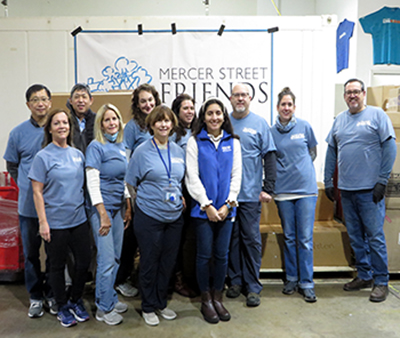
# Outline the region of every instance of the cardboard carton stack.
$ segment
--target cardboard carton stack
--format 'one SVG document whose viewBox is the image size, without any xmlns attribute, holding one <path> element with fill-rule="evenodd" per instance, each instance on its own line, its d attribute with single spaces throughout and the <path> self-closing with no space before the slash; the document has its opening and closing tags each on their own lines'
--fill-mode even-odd
<svg viewBox="0 0 400 338">
<path fill-rule="evenodd" d="M 396 86 L 380 86 L 368 88 L 367 93 L 367 104 L 382 107 L 391 119 L 396 135 L 397 153 L 398 155 L 394 164 L 392 172 L 387 186 L 386 195 L 386 213 L 384 225 L 385 234 L 388 252 L 389 272 L 396 273 L 400 272 L 400 154 L 400 87 Z"/>
</svg>

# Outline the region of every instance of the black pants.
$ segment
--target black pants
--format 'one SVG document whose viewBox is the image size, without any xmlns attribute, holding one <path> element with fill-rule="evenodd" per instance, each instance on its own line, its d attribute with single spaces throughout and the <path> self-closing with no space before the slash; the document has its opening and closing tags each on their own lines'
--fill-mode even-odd
<svg viewBox="0 0 400 338">
<path fill-rule="evenodd" d="M 50 284 L 54 293 L 54 297 L 60 309 L 68 300 L 65 288 L 65 279 L 64 272 L 69 247 L 73 255 L 75 264 L 71 290 L 71 301 L 76 302 L 82 297 L 91 256 L 89 232 L 89 224 L 86 222 L 78 226 L 72 228 L 59 230 L 50 230 L 51 242 L 45 242 L 50 265 L 49 278 Z"/>
<path fill-rule="evenodd" d="M 142 310 L 146 313 L 153 312 L 158 309 L 163 309 L 167 306 L 168 284 L 172 273 L 176 263 L 183 223 L 183 219 L 182 214 L 176 221 L 169 223 L 163 223 L 143 213 L 136 205 L 134 223 L 134 230 L 139 245 L 140 257 L 139 282 L 142 299 Z"/>
</svg>

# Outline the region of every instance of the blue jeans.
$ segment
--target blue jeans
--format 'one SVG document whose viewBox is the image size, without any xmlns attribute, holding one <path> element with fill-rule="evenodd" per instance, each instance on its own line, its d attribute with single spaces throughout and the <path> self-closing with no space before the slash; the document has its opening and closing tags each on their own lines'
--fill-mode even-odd
<svg viewBox="0 0 400 338">
<path fill-rule="evenodd" d="M 342 190 L 341 192 L 343 211 L 347 230 L 350 240 L 351 246 L 355 255 L 358 277 L 364 280 L 369 280 L 373 278 L 375 285 L 387 285 L 389 279 L 387 250 L 385 237 L 383 228 L 385 213 L 385 198 L 376 204 L 373 201 L 373 194 L 372 190 L 355 191 L 346 191 Z"/>
<path fill-rule="evenodd" d="M 39 227 L 38 218 L 24 217 L 26 216 L 19 215 L 19 222 L 25 260 L 25 268 L 24 272 L 25 276 L 25 285 L 27 290 L 30 295 L 30 299 L 35 300 L 40 300 L 44 297 L 51 298 L 52 294 L 50 286 L 48 282 L 49 260 L 46 258 L 46 272 L 44 276 L 41 271 L 40 254 L 40 247 L 42 243 L 42 239 L 39 234 Z"/>
<path fill-rule="evenodd" d="M 233 223 L 232 223 L 231 219 L 220 222 L 211 222 L 207 219 L 193 218 L 196 229 L 197 255 L 196 258 L 196 271 L 198 284 L 201 292 L 205 292 L 210 290 L 210 264 L 213 259 L 213 284 L 211 288 L 220 291 L 223 289 L 228 265 L 228 255 Z"/>
<path fill-rule="evenodd" d="M 96 305 L 101 311 L 108 312 L 114 309 L 115 305 L 118 301 L 118 297 L 114 287 L 115 282 L 119 267 L 123 240 L 124 229 L 124 225 L 122 213 L 122 209 L 113 211 L 107 210 L 107 214 L 111 223 L 111 227 L 107 236 L 99 236 L 99 230 L 101 226 L 100 217 L 96 207 L 92 207 L 90 221 L 97 249 L 97 263 L 96 282 L 95 301 Z"/>
<path fill-rule="evenodd" d="M 260 293 L 262 289 L 262 285 L 259 279 L 259 274 L 261 265 L 262 253 L 262 247 L 260 230 L 261 202 L 238 202 L 241 204 L 237 208 L 236 220 L 233 225 L 230 248 L 228 274 L 231 285 L 239 285 L 244 287 L 247 292 L 251 292 Z"/>
<path fill-rule="evenodd" d="M 276 201 L 284 235 L 284 258 L 286 274 L 286 280 L 294 282 L 299 282 L 299 287 L 303 289 L 314 287 L 313 278 L 313 231 L 315 215 L 315 209 L 317 200 L 317 196 L 310 196 L 310 197 L 281 201 Z"/>
</svg>

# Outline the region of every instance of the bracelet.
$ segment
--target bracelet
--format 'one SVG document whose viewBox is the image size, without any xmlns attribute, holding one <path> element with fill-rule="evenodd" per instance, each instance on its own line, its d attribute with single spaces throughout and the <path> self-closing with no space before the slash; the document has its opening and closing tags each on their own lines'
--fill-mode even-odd
<svg viewBox="0 0 400 338">
<path fill-rule="evenodd" d="M 233 208 L 232 207 L 229 203 L 226 203 L 226 205 L 229 211 Z"/>
</svg>

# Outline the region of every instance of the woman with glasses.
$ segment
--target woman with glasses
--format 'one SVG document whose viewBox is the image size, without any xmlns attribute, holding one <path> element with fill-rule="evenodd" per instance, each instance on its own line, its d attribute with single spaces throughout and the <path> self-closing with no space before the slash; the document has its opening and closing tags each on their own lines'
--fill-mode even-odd
<svg viewBox="0 0 400 338">
<path fill-rule="evenodd" d="M 284 256 L 286 275 L 286 281 L 282 292 L 287 295 L 291 295 L 298 289 L 306 302 L 313 302 L 317 300 L 314 290 L 313 273 L 313 230 L 318 190 L 313 162 L 316 157 L 316 150 L 317 142 L 310 124 L 294 115 L 296 109 L 295 102 L 295 95 L 287 86 L 279 93 L 277 106 L 278 114 L 276 121 L 271 130 L 277 150 L 277 176 L 275 186 L 275 199 L 282 225 L 284 236 Z"/>
</svg>

